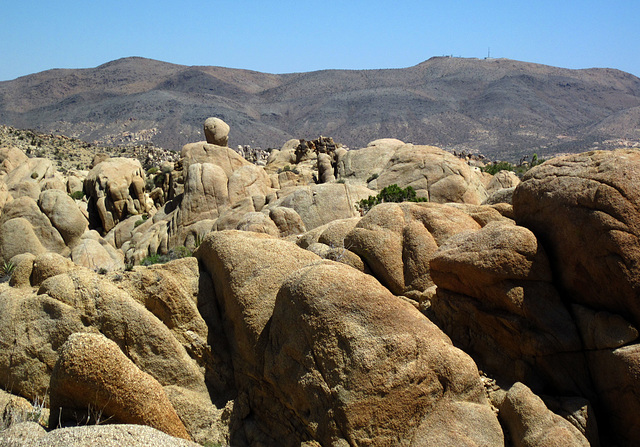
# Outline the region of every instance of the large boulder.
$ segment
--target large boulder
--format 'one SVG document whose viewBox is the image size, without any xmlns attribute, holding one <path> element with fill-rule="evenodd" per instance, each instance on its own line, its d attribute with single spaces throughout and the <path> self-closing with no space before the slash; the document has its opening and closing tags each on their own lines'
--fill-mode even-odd
<svg viewBox="0 0 640 447">
<path fill-rule="evenodd" d="M 329 183 L 296 187 L 278 191 L 279 199 L 270 204 L 268 208 L 279 207 L 291 208 L 298 213 L 307 230 L 323 225 L 337 219 L 342 219 L 360 216 L 355 207 L 357 202 L 377 193 L 365 187 L 344 183 Z"/>
<path fill-rule="evenodd" d="M 590 382 L 578 331 L 569 312 L 552 282 L 552 274 L 546 254 L 531 231 L 507 222 L 491 222 L 479 231 L 461 233 L 448 239 L 433 255 L 430 261 L 430 275 L 438 287 L 437 296 L 433 298 L 431 311 L 434 318 L 458 344 L 480 358 L 485 368 L 513 381 L 525 381 L 540 389 L 547 387 L 569 393 L 589 395 Z"/>
<path fill-rule="evenodd" d="M 290 243 L 265 234 L 240 231 L 218 231 L 208 235 L 194 254 L 203 264 L 214 280 L 215 294 L 222 312 L 233 357 L 236 373 L 255 375 L 261 368 L 265 338 L 264 329 L 271 316 L 277 293 L 285 277 L 291 272 L 307 264 L 319 261 L 319 257 Z"/>
<path fill-rule="evenodd" d="M 499 407 L 499 414 L 500 418 L 508 428 L 515 447 L 537 447 L 550 446 L 587 447 L 591 446 L 590 442 L 584 437 L 582 433 L 567 420 L 549 410 L 541 398 L 537 396 L 524 384 L 517 382 L 509 389 Z"/>
<path fill-rule="evenodd" d="M 587 353 L 592 377 L 604 410 L 599 419 L 607 420 L 620 445 L 640 445 L 640 427 L 636 416 L 640 410 L 640 384 L 638 378 L 640 374 L 640 344 L 634 344 L 616 349 L 597 350 Z"/>
<path fill-rule="evenodd" d="M 477 230 L 481 228 L 475 220 L 464 212 L 445 205 L 432 203 L 383 203 L 372 208 L 345 237 L 343 245 L 361 257 L 379 281 L 395 294 L 421 293 L 433 285 L 429 272 L 429 260 L 440 244 L 453 235 L 465 230 Z"/>
<path fill-rule="evenodd" d="M 131 215 L 143 214 L 148 211 L 147 202 L 145 195 L 145 173 L 139 161 L 134 159 L 122 158 L 111 158 L 96 165 L 88 174 L 84 181 L 84 189 L 89 197 L 89 210 L 92 217 L 92 228 L 99 227 L 103 229 L 105 233 L 111 230 L 117 223 Z"/>
<path fill-rule="evenodd" d="M 54 447 L 85 447 L 89 446 L 114 447 L 199 447 L 199 444 L 180 438 L 173 437 L 149 426 L 124 424 L 94 425 L 61 428 L 47 432 L 33 423 L 23 423 L 13 427 L 5 433 L 0 433 L 0 442 L 7 447 L 41 446 Z"/>
<path fill-rule="evenodd" d="M 185 171 L 192 163 L 211 163 L 221 167 L 229 178 L 236 169 L 244 166 L 252 165 L 240 155 L 233 150 L 229 148 L 203 142 L 185 144 L 182 149 L 180 158 Z"/>
<path fill-rule="evenodd" d="M 595 151 L 552 159 L 528 171 L 514 192 L 513 201 L 514 212 L 518 224 L 530 228 L 541 240 L 548 252 L 559 284 L 571 297 L 572 301 L 592 308 L 630 316 L 635 326 L 640 323 L 640 152 L 629 150 Z"/>
<path fill-rule="evenodd" d="M 28 197 L 21 197 L 5 204 L 0 217 L 0 227 L 5 227 L 10 233 L 2 236 L 3 244 L 3 255 L 6 261 L 15 254 L 29 252 L 34 253 L 33 249 L 38 250 L 37 245 L 33 239 L 33 235 L 35 235 L 41 246 L 50 251 L 67 255 L 69 251 L 62 236 L 52 224 L 51 220 L 42 212 L 35 200 Z M 18 228 L 23 228 L 31 244 L 25 244 L 21 252 L 20 243 L 21 237 L 14 239 L 19 234 L 13 232 L 20 231 Z M 21 219 L 17 222 L 9 223 L 15 219 Z M 13 233 L 13 237 L 8 235 Z"/>
<path fill-rule="evenodd" d="M 54 189 L 50 189 L 42 192 L 40 195 L 38 204 L 43 213 L 48 217 L 52 224 L 58 231 L 68 246 L 73 246 L 87 229 L 88 221 L 78 207 L 73 199 L 66 193 L 62 191 Z"/>
<path fill-rule="evenodd" d="M 306 431 L 321 445 L 469 445 L 503 446 L 503 441 L 499 425 L 487 402 L 475 364 L 467 355 L 455 348 L 444 334 L 409 303 L 393 295 L 373 278 L 344 265 L 326 262 L 301 268 L 289 275 L 278 293 L 270 324 L 264 374 L 276 395 L 305 425 Z M 448 439 L 456 440 L 447 444 L 440 444 L 436 440 Z"/>
<path fill-rule="evenodd" d="M 367 182 L 369 187 L 379 190 L 394 183 L 403 188 L 410 186 L 414 188 L 418 196 L 426 198 L 430 201 L 439 203 L 456 202 L 479 204 L 487 197 L 487 193 L 479 175 L 462 160 L 436 147 L 428 146 L 415 146 L 411 144 L 386 143 L 377 144 L 355 151 L 349 151 L 339 163 L 339 177 Z"/>
<path fill-rule="evenodd" d="M 59 351 L 59 356 L 51 377 L 51 420 L 65 422 L 70 415 L 85 412 L 90 409 L 89 414 L 77 422 L 85 422 L 96 417 L 90 411 L 101 412 L 100 416 L 106 419 L 113 418 L 118 422 L 151 426 L 170 435 L 190 440 L 185 428 L 168 399 L 160 383 L 148 374 L 140 370 L 130 359 L 125 356 L 116 343 L 99 334 L 77 333 L 71 335 Z"/>
<path fill-rule="evenodd" d="M 306 440 L 326 445 L 345 443 L 380 445 L 407 443 L 415 436 L 417 445 L 435 445 L 448 434 L 466 445 L 503 445 L 502 433 L 496 418 L 487 403 L 475 364 L 469 357 L 452 346 L 448 338 L 409 303 L 394 296 L 374 279 L 348 266 L 321 260 L 315 255 L 288 242 L 258 233 L 225 231 L 210 233 L 195 253 L 212 277 L 232 356 L 238 392 L 248 400 L 242 441 L 294 445 Z"/>
<path fill-rule="evenodd" d="M 204 125 L 204 133 L 206 140 L 208 144 L 212 144 L 220 146 L 228 146 L 228 136 L 230 129 L 229 125 L 222 120 L 218 118 L 214 117 L 210 117 L 205 120 Z"/>
<path fill-rule="evenodd" d="M 221 215 L 221 213 L 230 207 L 228 184 L 229 179 L 223 168 L 215 164 L 209 163 L 192 163 L 188 168 L 186 173 L 184 195 L 180 205 L 180 223 L 184 226 L 188 226 L 200 220 L 207 219 L 215 219 Z"/>
</svg>

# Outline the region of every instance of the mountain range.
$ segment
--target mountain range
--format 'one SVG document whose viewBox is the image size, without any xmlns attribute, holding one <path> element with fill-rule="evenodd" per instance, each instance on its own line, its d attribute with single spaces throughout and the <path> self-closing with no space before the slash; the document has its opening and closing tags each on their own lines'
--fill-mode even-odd
<svg viewBox="0 0 640 447">
<path fill-rule="evenodd" d="M 304 73 L 274 74 L 211 66 L 185 66 L 132 56 L 87 69 L 53 69 L 0 83 L 0 124 L 78 138 L 94 143 L 112 145 L 148 143 L 178 151 L 184 143 L 203 140 L 202 123 L 208 116 L 217 116 L 231 125 L 230 146 L 243 145 L 266 148 L 279 148 L 290 138 L 314 139 L 323 134 L 355 150 L 378 138 L 397 138 L 406 142 L 434 145 L 450 150 L 480 153 L 494 159 L 515 160 L 535 152 L 542 156 L 617 146 L 640 146 L 640 78 L 618 70 L 605 68 L 573 70 L 506 59 L 480 59 L 435 57 L 412 67 L 397 69 L 361 70 L 327 70 Z"/>
</svg>

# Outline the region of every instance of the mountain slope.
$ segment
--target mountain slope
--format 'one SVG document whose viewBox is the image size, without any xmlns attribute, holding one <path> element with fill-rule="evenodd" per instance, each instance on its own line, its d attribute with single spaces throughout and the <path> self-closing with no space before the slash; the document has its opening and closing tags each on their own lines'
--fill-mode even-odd
<svg viewBox="0 0 640 447">
<path fill-rule="evenodd" d="M 377 138 L 392 137 L 411 142 L 482 153 L 494 158 L 515 159 L 533 152 L 541 154 L 588 149 L 607 140 L 625 138 L 629 144 L 640 141 L 635 108 L 640 107 L 640 79 L 621 71 L 609 69 L 571 70 L 504 59 L 470 59 L 439 57 L 405 69 L 359 70 L 334 70 L 278 75 L 218 67 L 189 67 L 141 58 L 125 58 L 90 69 L 51 70 L 0 83 L 0 123 L 44 132 L 61 133 L 102 144 L 125 144 L 150 141 L 157 145 L 177 150 L 185 143 L 202 139 L 202 123 L 207 116 L 219 116 L 231 125 L 230 145 L 247 144 L 264 147 L 279 147 L 289 138 L 312 138 L 325 134 L 355 149 Z"/>
</svg>

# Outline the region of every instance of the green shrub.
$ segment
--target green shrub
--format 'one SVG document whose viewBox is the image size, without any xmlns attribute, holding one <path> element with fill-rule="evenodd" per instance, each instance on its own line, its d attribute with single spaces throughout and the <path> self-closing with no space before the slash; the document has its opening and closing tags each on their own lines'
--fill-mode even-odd
<svg viewBox="0 0 640 447">
<path fill-rule="evenodd" d="M 147 266 L 155 264 L 163 264 L 174 260 L 192 256 L 192 252 L 184 246 L 179 246 L 172 249 L 166 254 L 162 255 L 158 254 L 149 255 L 143 259 L 140 264 L 144 266 Z"/>
<path fill-rule="evenodd" d="M 33 172 L 31 175 L 32 180 L 33 179 L 37 179 L 39 175 L 38 174 L 37 172 Z"/>
<path fill-rule="evenodd" d="M 148 216 L 149 215 L 145 214 L 140 217 L 142 218 L 135 222 L 134 227 L 135 228 L 136 228 L 144 223 L 145 223 L 148 218 Z"/>
<path fill-rule="evenodd" d="M 13 262 L 9 261 L 4 261 L 4 263 L 0 265 L 0 282 L 5 282 L 9 280 L 15 270 L 16 266 Z"/>
<path fill-rule="evenodd" d="M 378 178 L 379 176 L 379 174 L 377 173 L 372 174 L 369 178 L 368 178 L 366 182 L 368 183 Z"/>
<path fill-rule="evenodd" d="M 356 204 L 356 208 L 362 213 L 366 213 L 373 207 L 378 204 L 388 202 L 393 202 L 397 203 L 406 201 L 411 202 L 428 202 L 426 198 L 417 197 L 415 190 L 410 186 L 403 189 L 396 184 L 392 184 L 384 188 L 375 196 L 370 196 L 366 199 L 362 199 Z"/>
<path fill-rule="evenodd" d="M 151 168 L 147 170 L 146 174 L 148 175 L 155 174 L 159 171 L 158 167 L 151 167 Z"/>
<path fill-rule="evenodd" d="M 484 172 L 494 175 L 503 170 L 514 171 L 515 167 L 510 162 L 500 161 L 502 162 L 492 163 L 488 164 L 480 169 Z"/>
<path fill-rule="evenodd" d="M 72 193 L 69 194 L 69 196 L 75 200 L 82 200 L 82 199 L 85 195 L 83 190 L 79 190 L 81 191 L 76 191 Z"/>
</svg>

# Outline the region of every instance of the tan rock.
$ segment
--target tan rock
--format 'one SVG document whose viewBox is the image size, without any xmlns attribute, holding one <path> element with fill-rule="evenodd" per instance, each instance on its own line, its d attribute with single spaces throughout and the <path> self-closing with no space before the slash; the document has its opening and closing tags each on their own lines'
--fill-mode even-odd
<svg viewBox="0 0 640 447">
<path fill-rule="evenodd" d="M 67 273 L 52 277 L 42 282 L 38 293 L 47 295 L 53 299 L 72 307 L 82 319 L 83 326 L 100 332 L 118 344 L 132 361 L 142 370 L 150 374 L 163 385 L 176 385 L 200 392 L 206 392 L 203 373 L 194 360 L 190 358 L 184 347 L 161 321 L 142 305 L 134 300 L 126 291 L 119 288 L 104 277 L 81 268 L 77 268 Z"/>
<path fill-rule="evenodd" d="M 0 255 L 5 262 L 20 254 L 29 253 L 36 255 L 47 251 L 47 249 L 42 245 L 31 224 L 27 219 L 19 217 L 12 219 L 0 224 Z"/>
<path fill-rule="evenodd" d="M 55 189 L 42 191 L 39 198 L 38 204 L 43 213 L 48 217 L 52 224 L 58 231 L 67 245 L 71 246 L 75 244 L 88 227 L 88 222 L 77 206 L 74 200 L 65 192 Z"/>
<path fill-rule="evenodd" d="M 10 261 L 15 267 L 9 283 L 10 287 L 31 287 L 31 276 L 33 269 L 33 264 L 36 257 L 33 253 L 24 253 L 15 256 L 10 259 Z"/>
<path fill-rule="evenodd" d="M 502 170 L 495 174 L 491 179 L 488 184 L 486 189 L 488 193 L 492 193 L 500 190 L 515 187 L 520 183 L 520 178 L 512 171 Z"/>
<path fill-rule="evenodd" d="M 113 417 L 118 422 L 151 426 L 170 435 L 190 440 L 190 437 L 164 392 L 162 386 L 151 376 L 142 371 L 124 355 L 116 343 L 99 334 L 73 333 L 60 349 L 59 356 L 51 377 L 51 416 L 53 420 L 66 420 L 65 415 L 91 408 L 101 411 L 105 418 Z"/>
<path fill-rule="evenodd" d="M 337 219 L 342 219 L 360 216 L 355 209 L 355 203 L 377 193 L 362 186 L 356 186 L 346 183 L 329 183 L 325 184 L 303 186 L 280 192 L 278 200 L 271 204 L 270 207 L 282 206 L 294 209 L 300 216 L 307 230 L 309 230 Z"/>
<path fill-rule="evenodd" d="M 89 214 L 95 214 L 105 232 L 109 231 L 120 221 L 131 215 L 147 213 L 147 202 L 144 191 L 145 183 L 145 174 L 138 160 L 123 158 L 111 158 L 97 164 L 88 174 L 84 182 L 84 189 L 89 197 Z"/>
<path fill-rule="evenodd" d="M 263 168 L 252 164 L 251 165 L 243 166 L 235 170 L 228 180 L 228 192 L 229 202 L 233 204 L 247 197 L 260 196 L 267 196 L 271 191 L 271 181 Z"/>
<path fill-rule="evenodd" d="M 280 235 L 280 231 L 274 222 L 265 213 L 257 212 L 249 212 L 243 216 L 236 227 L 237 230 L 268 234 L 277 237 Z"/>
<path fill-rule="evenodd" d="M 223 211 L 229 208 L 231 204 L 229 200 L 228 186 L 228 178 L 223 168 L 217 165 L 210 163 L 194 163 L 189 166 L 186 174 L 184 196 L 180 205 L 180 221 L 181 225 L 186 226 L 190 225 L 199 220 L 208 219 L 215 219 L 221 215 Z"/>
<path fill-rule="evenodd" d="M 194 254 L 203 264 L 212 277 L 215 287 L 215 297 L 232 328 L 231 332 L 227 334 L 237 372 L 253 373 L 260 369 L 263 347 L 264 329 L 271 316 L 277 293 L 284 279 L 288 274 L 304 265 L 319 261 L 319 257 L 288 242 L 263 234 L 238 231 L 221 231 L 210 233 Z"/>
<path fill-rule="evenodd" d="M 376 206 L 366 214 L 344 240 L 344 246 L 358 255 L 364 260 L 376 277 L 395 294 L 400 295 L 410 292 L 422 292 L 433 285 L 429 272 L 429 260 L 439 245 L 451 236 L 465 230 L 476 230 L 481 227 L 468 214 L 445 205 L 429 203 L 406 203 L 384 203 Z"/>
<path fill-rule="evenodd" d="M 352 178 L 362 181 L 370 181 L 369 186 L 379 190 L 394 183 L 403 188 L 411 186 L 415 189 L 418 197 L 424 197 L 436 203 L 459 202 L 479 205 L 488 196 L 480 177 L 463 161 L 453 155 L 438 148 L 430 146 L 415 146 L 411 144 L 381 143 L 355 151 L 349 151 L 340 162 L 339 176 L 348 179 Z M 372 181 L 376 174 L 378 177 Z"/>
<path fill-rule="evenodd" d="M 183 164 L 183 168 L 186 172 L 191 164 L 198 163 L 211 163 L 220 167 L 223 169 L 227 177 L 230 177 L 235 170 L 243 166 L 252 165 L 246 160 L 232 149 L 202 142 L 186 144 L 181 151 L 181 159 Z"/>
<path fill-rule="evenodd" d="M 206 140 L 208 144 L 212 144 L 220 146 L 228 146 L 228 136 L 230 129 L 229 125 L 222 120 L 218 118 L 214 117 L 210 117 L 205 120 L 204 125 L 204 132 Z"/>
<path fill-rule="evenodd" d="M 105 447 L 120 447 L 124 446 L 131 447 L 199 447 L 196 443 L 180 438 L 173 437 L 151 427 L 139 425 L 119 424 L 109 425 L 92 425 L 76 427 L 67 427 L 54 430 L 48 433 L 39 434 L 35 446 L 60 447 L 90 447 L 98 445 Z"/>
<path fill-rule="evenodd" d="M 565 446 L 570 447 L 576 446 L 587 447 L 591 445 L 583 435 L 571 424 L 566 420 L 550 411 L 541 399 L 532 392 L 527 386 L 518 382 L 511 387 L 499 409 L 499 416 L 508 428 L 515 447 Z"/>
<path fill-rule="evenodd" d="M 638 338 L 638 330 L 621 316 L 602 311 L 597 312 L 580 305 L 573 304 L 572 309 L 585 349 L 589 350 L 610 349 L 614 349 L 630 343 L 634 341 Z"/>
<path fill-rule="evenodd" d="M 307 230 L 301 217 L 295 210 L 291 208 L 274 206 L 275 207 L 270 207 L 268 211 L 270 219 L 274 222 L 279 231 L 279 236 L 284 237 L 303 233 Z"/>
<path fill-rule="evenodd" d="M 603 409 L 598 421 L 607 421 L 619 445 L 640 445 L 640 427 L 637 423 L 637 415 L 640 410 L 640 390 L 637 378 L 640 373 L 640 344 L 635 344 L 612 350 L 603 350 L 591 351 L 587 353 L 591 375 Z"/>
<path fill-rule="evenodd" d="M 81 238 L 76 244 L 71 252 L 71 259 L 76 264 L 98 272 L 103 272 L 115 270 L 121 270 L 125 268 L 124 255 L 121 251 L 115 249 L 102 238 L 93 238 L 90 236 Z"/>
<path fill-rule="evenodd" d="M 508 222 L 490 222 L 480 231 L 462 233 L 448 239 L 433 255 L 430 262 L 431 277 L 438 287 L 436 296 L 432 300 L 432 310 L 434 318 L 456 343 L 479 357 L 485 368 L 511 380 L 525 380 L 538 386 L 549 384 L 563 392 L 587 395 L 591 392 L 588 371 L 582 352 L 582 344 L 573 320 L 552 283 L 552 274 L 546 254 L 531 231 Z"/>
<path fill-rule="evenodd" d="M 282 402 L 304 421 L 306 431 L 322 445 L 354 444 L 387 445 L 409 444 L 417 432 L 439 433 L 442 438 L 457 436 L 467 439 L 468 445 L 504 445 L 500 427 L 486 400 L 475 364 L 467 355 L 453 347 L 447 337 L 409 303 L 392 295 L 372 277 L 337 263 L 321 263 L 301 268 L 289 275 L 279 292 L 271 320 L 269 342 L 265 357 L 265 376 Z"/>
<path fill-rule="evenodd" d="M 81 319 L 81 314 L 73 307 L 45 295 L 35 295 L 31 288 L 17 288 L 7 287 L 0 289 L 0 337 L 3 341 L 0 345 L 0 388 L 7 389 L 32 401 L 49 395 L 50 376 L 57 359 L 57 351 L 71 333 L 90 329 L 86 328 Z"/>
<path fill-rule="evenodd" d="M 15 218 L 24 218 L 31 224 L 31 231 L 25 229 L 26 233 L 30 234 L 32 232 L 38 239 L 40 243 L 46 250 L 62 254 L 68 254 L 68 250 L 62 237 L 46 215 L 42 213 L 36 202 L 32 199 L 28 197 L 21 197 L 6 204 L 3 210 L 0 219 L 0 226 Z M 23 222 L 20 226 L 27 228 Z M 19 253 L 15 252 L 10 257 Z M 26 252 L 31 250 L 25 250 L 20 252 Z"/>
<path fill-rule="evenodd" d="M 69 259 L 55 253 L 48 252 L 37 255 L 33 261 L 33 264 L 31 276 L 31 284 L 34 286 L 38 286 L 47 279 L 73 270 L 75 267 L 74 263 Z"/>
<path fill-rule="evenodd" d="M 640 215 L 638 206 L 640 200 L 640 152 L 632 150 L 596 151 L 556 158 L 528 171 L 514 192 L 513 207 L 518 224 L 528 227 L 546 243 L 546 247 L 557 268 L 557 280 L 574 302 L 591 308 L 629 316 L 631 322 L 637 326 L 640 322 Z"/>
</svg>

